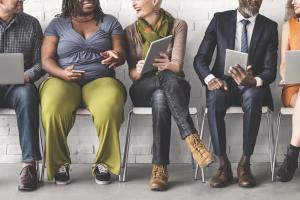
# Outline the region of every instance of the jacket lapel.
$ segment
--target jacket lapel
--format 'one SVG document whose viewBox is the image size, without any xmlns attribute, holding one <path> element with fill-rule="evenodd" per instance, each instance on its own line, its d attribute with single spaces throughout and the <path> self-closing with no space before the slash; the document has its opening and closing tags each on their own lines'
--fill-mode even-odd
<svg viewBox="0 0 300 200">
<path fill-rule="evenodd" d="M 253 58 L 256 47 L 259 41 L 259 40 L 264 28 L 263 24 L 263 20 L 261 20 L 261 15 L 259 14 L 256 19 L 256 20 L 250 44 L 249 50 L 248 63 L 252 63 Z"/>
<path fill-rule="evenodd" d="M 232 11 L 232 16 L 230 21 L 228 25 L 227 24 L 228 30 L 227 28 L 228 32 L 227 34 L 228 42 L 228 47 L 226 48 L 233 50 L 235 49 L 235 42 L 236 28 L 237 12 L 237 11 L 236 9 L 233 13 Z"/>
</svg>

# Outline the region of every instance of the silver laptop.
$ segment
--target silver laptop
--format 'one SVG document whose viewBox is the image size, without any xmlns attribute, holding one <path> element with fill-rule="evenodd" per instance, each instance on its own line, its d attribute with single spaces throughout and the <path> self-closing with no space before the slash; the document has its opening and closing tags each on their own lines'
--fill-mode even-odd
<svg viewBox="0 0 300 200">
<path fill-rule="evenodd" d="M 23 79 L 24 73 L 24 61 L 23 54 L 21 53 L 3 53 L 5 54 L 0 54 L 0 84 L 24 84 L 24 77 Z"/>
<path fill-rule="evenodd" d="M 287 51 L 286 54 L 286 65 L 285 80 L 284 84 L 299 84 L 300 82 L 300 51 Z"/>
</svg>

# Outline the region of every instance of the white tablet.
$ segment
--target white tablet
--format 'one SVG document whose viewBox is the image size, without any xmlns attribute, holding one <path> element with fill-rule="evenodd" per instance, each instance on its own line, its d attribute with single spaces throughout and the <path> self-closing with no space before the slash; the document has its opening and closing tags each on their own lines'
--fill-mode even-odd
<svg viewBox="0 0 300 200">
<path fill-rule="evenodd" d="M 171 35 L 168 36 L 163 38 L 155 41 L 151 43 L 150 47 L 146 55 L 144 66 L 142 70 L 141 75 L 143 75 L 146 73 L 154 70 L 153 64 L 155 59 L 158 58 L 160 53 L 164 53 L 167 51 L 168 45 L 169 45 L 171 41 L 173 36 Z"/>
<path fill-rule="evenodd" d="M 21 53 L 3 53 L 5 54 L 0 54 L 0 84 L 24 84 L 24 61 L 23 54 Z"/>
<path fill-rule="evenodd" d="M 285 73 L 284 84 L 299 84 L 300 82 L 300 51 L 298 50 L 296 51 L 287 51 L 285 55 L 286 57 L 286 62 L 285 60 L 286 66 Z"/>
<path fill-rule="evenodd" d="M 224 74 L 228 76 L 230 76 L 230 74 L 228 72 L 230 68 L 238 64 L 239 65 L 246 70 L 246 69 L 248 62 L 248 54 L 246 53 L 241 52 L 233 50 L 227 49 L 226 50 L 226 56 L 225 61 Z"/>
</svg>

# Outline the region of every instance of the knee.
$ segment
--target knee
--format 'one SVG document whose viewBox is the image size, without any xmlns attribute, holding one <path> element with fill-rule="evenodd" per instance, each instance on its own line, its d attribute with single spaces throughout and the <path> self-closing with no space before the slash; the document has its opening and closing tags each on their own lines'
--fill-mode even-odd
<svg viewBox="0 0 300 200">
<path fill-rule="evenodd" d="M 245 107 L 253 107 L 257 106 L 261 107 L 263 103 L 264 97 L 265 92 L 263 88 L 258 87 L 256 88 L 249 88 L 243 95 L 243 101 L 242 105 Z"/>
<path fill-rule="evenodd" d="M 27 107 L 28 106 L 34 106 L 38 107 L 38 99 L 37 90 L 34 85 L 30 84 L 25 84 L 27 85 L 21 86 L 19 87 L 16 93 L 16 105 L 23 105 Z"/>
<path fill-rule="evenodd" d="M 154 91 L 151 98 L 151 103 L 153 110 L 160 110 L 166 108 L 168 108 L 168 106 L 166 98 L 164 93 L 163 90 L 159 89 L 158 89 Z"/>
<path fill-rule="evenodd" d="M 214 108 L 218 111 L 225 111 L 226 109 L 226 95 L 224 90 L 214 90 L 212 91 L 208 91 L 207 98 L 207 107 L 210 108 Z"/>
</svg>

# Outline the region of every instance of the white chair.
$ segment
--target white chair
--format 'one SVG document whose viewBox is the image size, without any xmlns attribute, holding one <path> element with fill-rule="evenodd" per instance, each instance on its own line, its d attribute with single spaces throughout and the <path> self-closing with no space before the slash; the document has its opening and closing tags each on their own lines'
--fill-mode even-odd
<svg viewBox="0 0 300 200">
<path fill-rule="evenodd" d="M 267 107 L 266 106 L 262 107 L 262 114 L 265 114 L 266 116 L 268 127 L 268 142 L 270 165 L 272 175 L 273 173 L 272 162 L 273 164 L 272 156 L 274 144 L 273 130 L 271 120 L 271 115 L 272 111 Z M 229 107 L 226 112 L 226 116 L 228 114 L 242 114 L 244 113 L 242 109 L 242 107 Z M 202 121 L 201 130 L 200 134 L 203 135 L 205 121 L 208 110 L 207 108 L 204 109 Z M 197 179 L 198 175 L 199 166 L 197 164 L 195 172 L 195 180 Z M 211 145 L 211 135 L 209 138 L 209 143 L 208 148 L 210 151 Z"/>
<path fill-rule="evenodd" d="M 45 149 L 46 143 L 45 145 L 44 135 L 42 134 L 40 134 L 41 142 L 41 144 L 44 144 L 40 146 L 42 146 L 42 153 L 43 151 L 42 156 L 43 163 L 42 165 L 40 178 L 40 182 L 43 182 L 44 173 L 45 165 Z M 90 116 L 91 114 L 88 109 L 81 108 L 76 111 L 76 116 Z M 119 181 L 121 181 L 121 173 L 119 176 Z"/>
<path fill-rule="evenodd" d="M 279 112 L 278 114 L 277 123 L 276 131 L 275 136 L 275 146 L 273 154 L 273 158 L 272 173 L 272 181 L 274 181 L 275 171 L 277 155 L 278 146 L 279 136 L 280 128 L 281 118 L 283 115 L 288 116 L 289 116 L 293 115 L 294 109 L 295 108 L 292 108 L 282 107 Z"/>
<path fill-rule="evenodd" d="M 6 108 L 0 108 L 0 115 L 9 116 L 15 115 L 13 116 L 17 115 L 16 114 L 14 109 Z M 40 139 L 42 137 L 40 123 L 39 126 L 39 135 Z M 40 169 L 40 168 L 38 164 L 37 163 L 36 169 L 37 167 L 37 173 L 39 176 L 40 172 L 39 173 Z M 43 143 L 40 143 L 40 148 L 43 149 Z M 41 180 L 40 177 L 39 180 Z"/>
<path fill-rule="evenodd" d="M 131 111 L 128 114 L 127 131 L 126 135 L 126 139 L 125 143 L 123 160 L 122 165 L 122 182 L 124 182 L 126 181 L 126 177 L 127 167 L 128 157 L 130 141 L 131 132 L 132 124 L 132 119 L 134 115 L 152 115 L 152 108 L 150 107 L 133 107 Z M 197 108 L 193 107 L 192 106 L 189 110 L 190 115 L 194 117 L 196 121 L 196 128 L 199 134 L 199 130 L 198 113 Z M 203 169 L 201 169 L 202 174 L 202 178 L 204 181 L 204 174 Z M 194 161 L 192 157 L 192 163 L 194 169 Z M 200 133 L 200 138 L 202 138 L 202 136 Z"/>
</svg>

